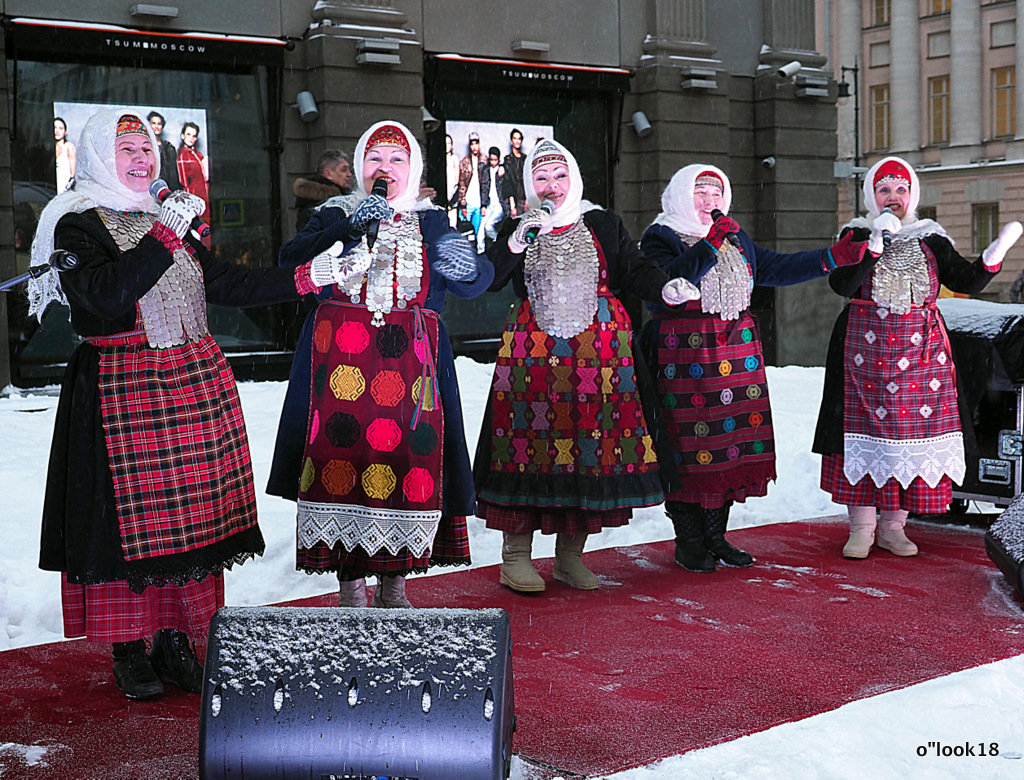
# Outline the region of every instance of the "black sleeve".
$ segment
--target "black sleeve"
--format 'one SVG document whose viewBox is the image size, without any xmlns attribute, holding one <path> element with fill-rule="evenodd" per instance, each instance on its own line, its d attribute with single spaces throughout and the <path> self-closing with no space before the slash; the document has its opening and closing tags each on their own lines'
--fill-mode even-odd
<svg viewBox="0 0 1024 780">
<path fill-rule="evenodd" d="M 298 300 L 300 296 L 295 287 L 293 267 L 249 266 L 216 258 L 200 244 L 194 248 L 202 267 L 207 300 L 214 304 L 237 307 L 246 307 Z"/>
<path fill-rule="evenodd" d="M 863 260 L 855 265 L 836 268 L 829 276 L 829 284 L 836 293 L 844 297 L 852 299 L 872 272 L 879 259 L 865 252 Z M 845 228 L 840 235 L 840 239 L 852 230 L 854 241 L 867 241 L 870 237 L 870 231 L 865 228 Z"/>
<path fill-rule="evenodd" d="M 974 262 L 968 261 L 959 254 L 948 239 L 939 235 L 931 235 L 924 239 L 924 243 L 929 247 L 935 256 L 938 265 L 939 281 L 952 291 L 968 294 L 975 294 L 984 289 L 997 272 L 990 271 L 984 264 L 980 255 Z"/>
<path fill-rule="evenodd" d="M 629 234 L 618 215 L 607 211 L 592 211 L 585 215 L 585 220 L 593 229 L 605 252 L 609 268 L 609 285 L 616 294 L 626 290 L 645 300 L 662 304 L 661 290 L 669 279 L 665 272 L 656 264 L 644 256 L 636 242 Z"/>
<path fill-rule="evenodd" d="M 279 265 L 293 268 L 306 262 L 338 241 L 349 243 L 348 232 L 348 218 L 343 209 L 336 207 L 323 207 L 314 211 L 303 229 L 281 248 L 278 259 Z"/>
<path fill-rule="evenodd" d="M 494 278 L 489 288 L 490 291 L 498 291 L 505 287 L 518 269 L 522 267 L 525 257 L 525 253 L 513 254 L 508 247 L 508 240 L 518 225 L 519 218 L 514 219 L 505 218 L 501 224 L 497 238 L 485 252 L 494 267 Z"/>
<path fill-rule="evenodd" d="M 137 302 L 158 280 L 172 264 L 172 256 L 156 238 L 145 235 L 134 249 L 121 253 L 94 211 L 80 214 L 67 214 L 58 222 L 54 234 L 55 247 L 69 251 L 78 256 L 79 262 L 75 268 L 60 272 L 61 286 L 70 303 L 99 320 L 116 320 L 134 312 Z"/>
<path fill-rule="evenodd" d="M 682 242 L 672 229 L 662 225 L 652 225 L 643 234 L 640 245 L 641 252 L 665 271 L 670 278 L 682 277 L 697 285 L 710 268 L 715 265 L 717 258 L 714 248 L 706 241 L 700 240 L 689 246 Z"/>
</svg>

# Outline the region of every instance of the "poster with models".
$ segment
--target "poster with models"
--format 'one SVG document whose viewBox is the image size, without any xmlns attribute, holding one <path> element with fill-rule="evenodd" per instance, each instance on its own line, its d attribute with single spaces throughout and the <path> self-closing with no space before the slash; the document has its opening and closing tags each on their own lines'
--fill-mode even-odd
<svg viewBox="0 0 1024 780">
<path fill-rule="evenodd" d="M 209 183 L 210 161 L 207 149 L 207 122 L 205 109 L 154 105 L 132 107 L 153 130 L 159 142 L 160 175 L 172 190 L 184 189 L 202 198 L 208 204 L 202 219 L 209 223 Z M 58 194 L 73 184 L 77 160 L 77 141 L 82 128 L 93 113 L 100 110 L 120 107 L 113 104 L 97 103 L 58 102 L 53 103 L 53 114 L 55 158 L 55 181 Z"/>
</svg>

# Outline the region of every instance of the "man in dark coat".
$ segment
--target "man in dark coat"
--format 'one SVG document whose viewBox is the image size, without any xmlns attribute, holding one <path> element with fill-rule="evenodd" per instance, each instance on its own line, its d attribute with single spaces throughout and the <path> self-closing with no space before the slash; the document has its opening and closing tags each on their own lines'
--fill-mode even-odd
<svg viewBox="0 0 1024 780">
<path fill-rule="evenodd" d="M 293 193 L 296 198 L 295 207 L 297 211 L 296 232 L 300 232 L 306 225 L 315 207 L 331 197 L 347 194 L 351 191 L 352 170 L 349 158 L 345 152 L 335 149 L 328 149 L 321 153 L 316 166 L 316 173 L 308 177 L 300 177 L 293 183 Z"/>
</svg>

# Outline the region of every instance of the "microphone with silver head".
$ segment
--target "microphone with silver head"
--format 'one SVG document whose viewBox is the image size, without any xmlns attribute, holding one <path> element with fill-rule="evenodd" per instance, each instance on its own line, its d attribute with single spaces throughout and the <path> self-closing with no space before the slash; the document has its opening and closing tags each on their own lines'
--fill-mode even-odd
<svg viewBox="0 0 1024 780">
<path fill-rule="evenodd" d="M 368 250 L 372 249 L 378 235 L 380 223 L 380 219 L 373 219 L 367 223 L 365 234 L 367 247 Z M 386 199 L 388 192 L 388 180 L 384 177 L 379 177 L 374 182 L 371 192 L 372 194 Z"/>
<path fill-rule="evenodd" d="M 884 247 L 889 247 L 893 240 L 893 234 L 888 230 L 882 230 L 881 234 Z M 893 210 L 889 207 L 886 207 L 881 210 L 880 214 L 886 214 L 886 213 L 895 215 Z"/>
<path fill-rule="evenodd" d="M 149 191 L 152 197 L 162 203 L 172 192 L 165 180 L 158 178 L 152 181 L 149 186 Z M 192 220 L 190 227 L 201 239 L 209 236 L 210 232 L 210 227 L 198 216 Z"/>
<path fill-rule="evenodd" d="M 529 228 L 524 235 L 524 242 L 529 245 L 535 242 L 541 230 L 540 224 Z M 556 207 L 553 201 L 546 199 L 540 203 L 540 209 L 550 216 L 554 214 Z"/>
</svg>

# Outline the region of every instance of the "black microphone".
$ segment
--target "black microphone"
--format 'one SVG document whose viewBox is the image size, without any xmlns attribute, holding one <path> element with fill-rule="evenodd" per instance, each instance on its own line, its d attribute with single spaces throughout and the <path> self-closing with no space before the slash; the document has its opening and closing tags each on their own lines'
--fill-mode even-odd
<svg viewBox="0 0 1024 780">
<path fill-rule="evenodd" d="M 153 180 L 149 186 L 149 191 L 151 195 L 161 203 L 173 192 L 163 179 L 158 178 Z M 210 232 L 210 227 L 197 215 L 192 221 L 190 227 L 200 238 L 205 238 L 209 236 Z"/>
<path fill-rule="evenodd" d="M 737 234 L 734 232 L 726 235 L 726 240 L 735 247 L 740 247 L 740 241 Z M 714 209 L 709 212 L 713 220 L 716 220 L 726 215 L 718 209 Z"/>
<path fill-rule="evenodd" d="M 524 240 L 527 245 L 533 244 L 536 240 L 538 236 L 542 226 L 536 225 L 530 227 L 526 232 L 524 236 Z M 540 203 L 540 209 L 550 216 L 556 209 L 555 203 L 547 198 Z"/>
<path fill-rule="evenodd" d="M 893 240 L 893 236 L 891 232 L 887 230 L 882 230 L 881 233 L 884 247 L 889 247 Z M 886 207 L 881 210 L 880 214 L 894 214 L 893 209 Z"/>
<path fill-rule="evenodd" d="M 365 233 L 367 246 L 368 250 L 372 248 L 378 236 L 380 221 L 379 219 L 373 219 L 367 224 Z M 375 180 L 370 194 L 386 198 L 388 191 L 388 180 L 384 177 L 380 177 Z"/>
</svg>

